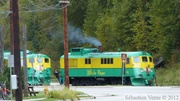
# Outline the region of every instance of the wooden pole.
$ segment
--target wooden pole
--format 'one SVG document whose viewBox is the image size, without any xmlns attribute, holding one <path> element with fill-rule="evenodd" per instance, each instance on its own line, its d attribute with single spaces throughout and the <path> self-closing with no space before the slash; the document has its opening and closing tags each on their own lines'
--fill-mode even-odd
<svg viewBox="0 0 180 101">
<path fill-rule="evenodd" d="M 63 22 L 64 36 L 64 57 L 65 71 L 64 70 L 65 76 L 65 85 L 68 89 L 69 87 L 69 74 L 68 59 L 68 35 L 67 20 L 67 7 L 64 7 L 63 10 Z M 63 6 L 66 6 L 68 4 L 64 3 Z M 63 0 L 65 1 L 67 0 Z"/>
<path fill-rule="evenodd" d="M 13 28 L 10 28 L 11 36 L 12 39 L 10 40 L 12 41 L 11 46 L 11 54 L 14 54 L 14 61 L 15 75 L 17 75 L 17 82 L 18 80 L 17 84 L 18 88 L 15 91 L 15 93 L 16 101 L 22 101 L 22 78 L 21 73 L 20 58 L 20 45 L 19 30 L 19 15 L 18 4 L 18 0 L 10 0 L 10 9 L 12 13 L 10 15 L 10 27 L 11 27 Z"/>
</svg>

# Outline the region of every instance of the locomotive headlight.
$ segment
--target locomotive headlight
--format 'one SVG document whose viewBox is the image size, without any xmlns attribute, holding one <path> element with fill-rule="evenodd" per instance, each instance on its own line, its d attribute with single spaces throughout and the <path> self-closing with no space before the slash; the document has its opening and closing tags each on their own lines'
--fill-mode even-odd
<svg viewBox="0 0 180 101">
<path fill-rule="evenodd" d="M 149 68 L 145 68 L 140 70 L 142 71 L 140 72 L 146 72 L 144 71 L 148 72 L 152 72 L 153 71 Z"/>
<path fill-rule="evenodd" d="M 151 72 L 152 72 L 151 68 L 148 68 L 148 71 Z"/>
<path fill-rule="evenodd" d="M 144 72 L 146 70 L 142 69 L 141 68 L 141 72 Z"/>
</svg>

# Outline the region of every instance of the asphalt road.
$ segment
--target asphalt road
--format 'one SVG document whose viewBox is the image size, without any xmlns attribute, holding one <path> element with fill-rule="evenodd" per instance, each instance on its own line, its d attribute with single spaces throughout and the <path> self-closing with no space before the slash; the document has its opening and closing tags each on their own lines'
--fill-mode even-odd
<svg viewBox="0 0 180 101">
<path fill-rule="evenodd" d="M 152 87 L 142 86 L 70 86 L 70 89 L 83 92 L 92 97 L 82 98 L 81 97 L 80 101 L 180 101 L 180 86 L 171 87 L 171 86 L 166 87 L 156 86 Z M 56 83 L 55 83 L 48 87 L 49 90 L 59 90 L 65 87 L 63 86 Z M 44 86 L 36 87 L 36 86 L 33 88 L 37 91 L 42 91 L 44 90 Z"/>
<path fill-rule="evenodd" d="M 77 91 L 81 91 L 88 94 L 89 95 L 94 96 L 95 99 L 83 99 L 86 101 L 180 101 L 180 87 L 141 87 L 123 86 L 97 86 L 95 87 L 77 87 L 76 89 Z"/>
</svg>

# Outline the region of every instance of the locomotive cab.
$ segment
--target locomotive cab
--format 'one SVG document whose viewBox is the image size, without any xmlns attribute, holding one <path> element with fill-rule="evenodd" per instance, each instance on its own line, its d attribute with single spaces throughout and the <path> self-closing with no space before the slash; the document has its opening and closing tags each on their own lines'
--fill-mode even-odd
<svg viewBox="0 0 180 101">
<path fill-rule="evenodd" d="M 134 76 L 132 77 L 130 77 L 132 85 L 135 85 L 136 86 L 144 84 L 145 85 L 153 85 L 153 82 L 155 77 L 155 73 L 153 60 L 152 56 L 151 56 L 146 52 L 142 52 L 142 55 L 138 56 L 132 57 L 132 66 L 134 69 L 133 68 Z"/>
<path fill-rule="evenodd" d="M 45 84 L 50 85 L 51 79 L 51 61 L 49 57 L 43 54 L 29 54 L 27 55 L 27 59 L 28 75 L 28 84 L 33 85 L 41 85 Z"/>
</svg>

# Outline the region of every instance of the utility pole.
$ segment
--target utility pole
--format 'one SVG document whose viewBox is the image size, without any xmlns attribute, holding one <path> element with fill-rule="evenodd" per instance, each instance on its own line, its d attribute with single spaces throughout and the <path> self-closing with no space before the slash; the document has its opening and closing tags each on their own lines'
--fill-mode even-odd
<svg viewBox="0 0 180 101">
<path fill-rule="evenodd" d="M 65 85 L 68 89 L 69 87 L 69 73 L 68 58 L 68 35 L 67 20 L 67 7 L 64 7 L 63 10 L 63 25 L 64 39 L 64 62 L 65 66 L 64 64 L 65 68 L 64 66 L 65 70 L 64 72 L 65 74 Z M 68 4 L 64 3 L 63 2 L 63 6 L 66 6 Z M 64 2 L 67 0 L 63 0 Z"/>
<path fill-rule="evenodd" d="M 18 80 L 17 84 L 18 88 L 15 91 L 15 93 L 16 101 L 22 101 L 22 79 L 21 75 L 20 71 L 21 73 L 20 60 L 20 45 L 19 30 L 19 17 L 18 4 L 18 0 L 10 0 L 10 11 L 11 9 L 10 13 L 11 11 L 10 18 L 10 31 L 11 33 L 10 38 L 12 38 L 11 40 L 11 44 L 10 46 L 11 50 L 11 54 L 14 54 L 14 61 L 15 75 L 17 75 L 17 82 Z"/>
</svg>

